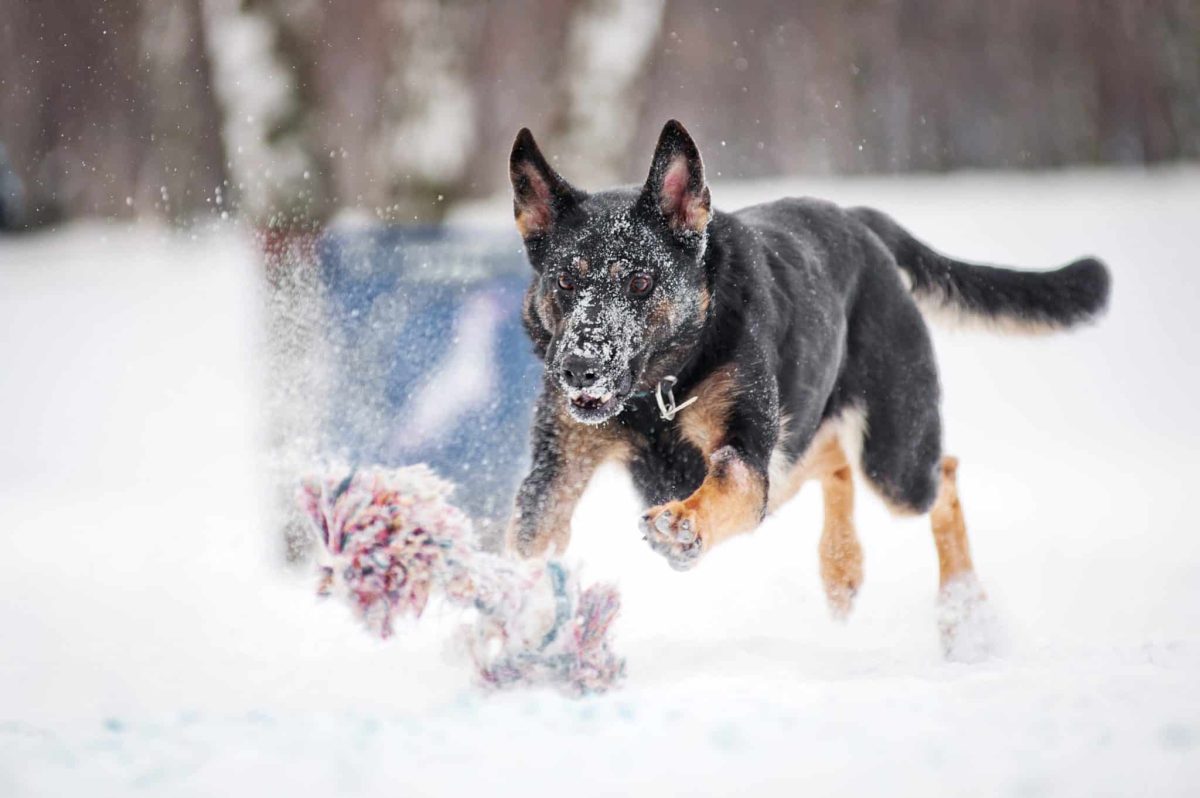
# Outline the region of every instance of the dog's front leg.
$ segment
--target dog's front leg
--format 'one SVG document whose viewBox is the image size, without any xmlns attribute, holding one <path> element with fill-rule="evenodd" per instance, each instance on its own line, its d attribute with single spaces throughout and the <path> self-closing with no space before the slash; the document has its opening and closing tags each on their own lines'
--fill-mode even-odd
<svg viewBox="0 0 1200 798">
<path fill-rule="evenodd" d="M 769 459 L 779 437 L 780 415 L 776 382 L 759 360 L 749 355 L 739 363 L 714 370 L 692 393 L 699 401 L 680 422 L 681 436 L 697 447 L 708 460 L 705 479 L 690 496 L 652 508 L 641 517 L 641 528 L 646 540 L 678 571 L 693 568 L 703 554 L 730 537 L 753 530 L 761 521 L 767 509 Z"/>
<path fill-rule="evenodd" d="M 532 465 L 518 492 L 507 536 L 507 549 L 525 558 L 543 555 L 552 544 L 559 553 L 565 550 L 570 538 L 570 524 L 575 506 L 598 466 L 618 452 L 619 444 L 612 431 L 601 427 L 589 427 L 573 420 L 562 411 L 557 397 L 551 394 L 540 401 L 533 431 Z"/>
<path fill-rule="evenodd" d="M 675 570 L 687 570 L 695 565 L 703 554 L 719 543 L 735 535 L 752 530 L 761 522 L 766 510 L 767 478 L 765 471 L 754 466 L 749 457 L 734 446 L 726 445 L 710 454 L 707 476 L 696 491 L 681 501 L 674 501 L 652 508 L 642 516 L 641 523 L 643 534 L 654 550 L 663 555 Z"/>
</svg>

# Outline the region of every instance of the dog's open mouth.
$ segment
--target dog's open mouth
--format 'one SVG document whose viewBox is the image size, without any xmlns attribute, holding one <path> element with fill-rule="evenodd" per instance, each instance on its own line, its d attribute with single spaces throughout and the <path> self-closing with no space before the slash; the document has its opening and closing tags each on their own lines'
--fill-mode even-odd
<svg viewBox="0 0 1200 798">
<path fill-rule="evenodd" d="M 571 414 L 576 420 L 586 423 L 601 423 L 619 412 L 623 403 L 623 397 L 613 391 L 609 390 L 598 395 L 582 392 L 569 398 L 569 409 Z"/>
<path fill-rule="evenodd" d="M 580 422 L 590 424 L 599 424 L 618 414 L 622 410 L 632 385 L 632 377 L 626 376 L 618 381 L 615 386 L 610 382 L 607 387 L 567 392 L 568 407 L 571 417 Z"/>
<path fill-rule="evenodd" d="M 570 400 L 576 408 L 586 411 L 594 411 L 602 408 L 613 401 L 614 396 L 613 392 L 609 391 L 599 396 L 595 397 L 586 394 L 582 394 Z"/>
</svg>

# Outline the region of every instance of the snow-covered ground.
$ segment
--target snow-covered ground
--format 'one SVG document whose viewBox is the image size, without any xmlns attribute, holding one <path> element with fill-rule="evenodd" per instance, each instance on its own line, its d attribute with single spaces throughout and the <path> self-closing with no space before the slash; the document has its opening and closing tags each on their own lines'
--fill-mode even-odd
<svg viewBox="0 0 1200 798">
<path fill-rule="evenodd" d="M 866 582 L 853 617 L 844 625 L 829 620 L 817 576 L 818 492 L 810 489 L 756 533 L 722 547 L 694 572 L 675 574 L 639 540 L 632 492 L 622 474 L 605 472 L 584 498 L 570 555 L 591 579 L 617 580 L 625 600 L 616 643 L 628 660 L 628 684 L 610 696 L 574 701 L 549 692 L 477 693 L 465 664 L 444 644 L 456 618 L 437 613 L 385 644 L 370 639 L 338 605 L 316 604 L 310 577 L 280 569 L 263 502 L 259 288 L 252 249 L 235 231 L 183 238 L 152 230 L 88 226 L 0 243 L 0 795 L 732 795 L 1188 795 L 1200 784 L 1200 532 L 1193 493 L 1200 474 L 1196 229 L 1200 213 L 1200 169 L 1156 173 L 1086 172 L 1057 175 L 986 175 L 714 186 L 721 207 L 791 192 L 880 206 L 937 247 L 960 256 L 1046 268 L 1090 251 L 1107 259 L 1116 275 L 1113 311 L 1100 327 L 1057 338 L 1016 339 L 939 333 L 949 448 L 961 457 L 960 486 L 977 563 L 1004 634 L 998 656 L 977 665 L 945 663 L 933 621 L 937 563 L 925 520 L 896 522 L 863 490 L 858 517 L 866 552 Z M 460 218 L 508 219 L 504 202 L 465 211 Z"/>
</svg>

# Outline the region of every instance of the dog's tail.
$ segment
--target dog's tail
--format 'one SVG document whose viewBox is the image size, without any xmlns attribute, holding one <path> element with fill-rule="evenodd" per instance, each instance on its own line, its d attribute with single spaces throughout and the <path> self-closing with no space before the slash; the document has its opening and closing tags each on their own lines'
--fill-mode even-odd
<svg viewBox="0 0 1200 798">
<path fill-rule="evenodd" d="M 885 214 L 869 208 L 853 208 L 849 212 L 878 236 L 893 254 L 923 314 L 933 319 L 959 325 L 974 324 L 1003 331 L 1035 333 L 1061 330 L 1096 320 L 1107 308 L 1111 281 L 1108 268 L 1096 258 L 1086 257 L 1052 271 L 1023 271 L 956 261 L 941 254 L 919 241 Z"/>
</svg>

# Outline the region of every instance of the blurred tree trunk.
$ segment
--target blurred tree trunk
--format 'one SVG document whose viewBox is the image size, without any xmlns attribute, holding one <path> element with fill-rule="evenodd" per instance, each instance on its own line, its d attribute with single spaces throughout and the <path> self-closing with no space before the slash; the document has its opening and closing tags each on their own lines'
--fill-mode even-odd
<svg viewBox="0 0 1200 798">
<path fill-rule="evenodd" d="M 227 188 L 226 156 L 221 128 L 222 118 L 212 91 L 212 74 L 200 0 L 155 0 L 145 4 L 140 48 L 145 60 L 144 107 L 150 108 L 150 146 L 145 151 L 137 183 L 139 194 L 135 204 L 161 202 L 163 214 L 170 218 L 185 217 L 210 208 L 222 209 Z"/>
<path fill-rule="evenodd" d="M 572 22 L 579 11 L 578 6 L 556 0 L 510 0 L 504 3 L 486 3 L 481 41 L 474 52 L 471 68 L 476 116 L 476 143 L 466 170 L 463 192 L 466 196 L 486 196 L 508 187 L 508 156 L 516 134 L 521 127 L 529 127 L 543 137 L 562 134 L 561 92 L 563 76 L 572 69 L 566 43 Z"/>
<path fill-rule="evenodd" d="M 659 40 L 666 0 L 590 0 L 579 5 L 571 18 L 566 50 L 569 58 L 563 71 L 557 110 L 558 121 L 550 132 L 557 134 L 549 143 L 551 151 L 559 155 L 564 170 L 591 185 L 606 185 L 620 180 L 625 172 L 636 129 L 629 121 L 642 116 L 645 78 L 651 51 Z M 650 156 L 647 152 L 643 159 L 648 170 Z"/>
<path fill-rule="evenodd" d="M 216 95 L 223 112 L 223 132 L 229 151 L 238 210 L 258 224 L 281 229 L 308 229 L 327 219 L 334 205 L 330 187 L 332 167 L 319 136 L 319 96 L 313 73 L 313 42 L 318 38 L 323 20 L 318 8 L 285 0 L 205 0 L 204 19 L 214 66 Z"/>
<path fill-rule="evenodd" d="M 141 212 L 172 218 L 187 218 L 206 209 L 225 179 L 225 161 L 218 122 L 213 112 L 207 60 L 194 0 L 176 4 L 166 0 L 110 0 L 102 4 L 42 3 L 31 0 L 0 0 L 0 139 L 25 187 L 28 223 L 34 225 L 74 216 L 130 217 Z"/>
</svg>

